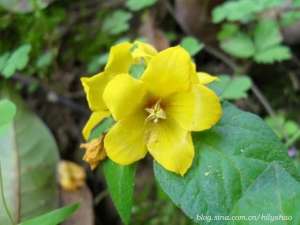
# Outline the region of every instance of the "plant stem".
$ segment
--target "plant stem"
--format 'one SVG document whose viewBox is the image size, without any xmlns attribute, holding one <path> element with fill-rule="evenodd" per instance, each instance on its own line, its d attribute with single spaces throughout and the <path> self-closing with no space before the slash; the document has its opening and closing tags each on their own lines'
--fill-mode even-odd
<svg viewBox="0 0 300 225">
<path fill-rule="evenodd" d="M 287 141 L 285 145 L 287 146 L 285 147 L 289 147 L 293 145 L 300 137 L 300 130 L 297 131 L 299 132 L 297 132 Z"/>
<path fill-rule="evenodd" d="M 3 179 L 2 175 L 1 162 L 0 163 L 0 191 L 1 197 L 4 207 L 5 211 L 7 214 L 11 223 L 11 225 L 16 225 L 16 224 L 13 219 L 13 218 L 9 209 L 5 198 L 4 191 Z"/>
</svg>

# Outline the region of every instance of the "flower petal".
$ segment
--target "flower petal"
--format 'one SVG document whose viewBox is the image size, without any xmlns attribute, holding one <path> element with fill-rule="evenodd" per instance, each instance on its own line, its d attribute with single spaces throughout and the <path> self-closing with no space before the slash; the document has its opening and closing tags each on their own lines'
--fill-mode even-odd
<svg viewBox="0 0 300 225">
<path fill-rule="evenodd" d="M 166 120 L 153 125 L 147 145 L 149 151 L 156 161 L 166 169 L 173 172 L 183 175 L 185 174 L 192 164 L 194 156 L 194 148 L 190 132 L 188 132 L 180 127 L 175 121 L 171 119 Z"/>
<path fill-rule="evenodd" d="M 144 81 L 148 88 L 155 96 L 163 98 L 175 92 L 187 90 L 189 88 L 190 82 L 191 63 L 191 59 L 188 53 L 182 47 L 178 46 L 176 47 L 172 47 L 162 51 L 153 57 L 143 75 L 141 79 Z"/>
<path fill-rule="evenodd" d="M 125 42 L 121 43 L 114 46 L 110 49 L 109 57 L 105 70 L 108 73 L 116 75 L 117 74 L 124 73 L 128 73 L 130 67 L 133 63 L 133 58 L 131 54 L 131 49 L 133 45 L 131 43 Z"/>
<path fill-rule="evenodd" d="M 140 59 L 144 59 L 146 63 L 147 64 L 148 64 L 152 57 L 157 54 L 157 52 L 155 48 L 149 44 L 140 41 L 136 41 L 132 44 L 135 46 L 136 45 L 132 52 L 132 55 L 135 61 L 137 61 L 138 64 L 140 60 Z"/>
<path fill-rule="evenodd" d="M 90 117 L 82 131 L 82 134 L 85 140 L 88 140 L 89 137 L 91 132 L 104 118 L 109 116 L 110 115 L 109 111 L 96 111 L 98 112 L 93 112 Z"/>
<path fill-rule="evenodd" d="M 203 85 L 199 84 L 200 85 L 194 85 L 191 91 L 187 92 L 176 93 L 165 100 L 166 102 L 166 115 L 171 117 L 175 120 L 185 129 L 192 131 L 199 131 L 211 128 L 220 118 L 222 113 L 221 105 L 219 99 L 215 93 L 211 90 Z"/>
<path fill-rule="evenodd" d="M 119 120 L 129 115 L 134 112 L 139 108 L 140 108 L 142 103 L 144 102 L 146 91 L 145 87 L 142 81 L 134 79 L 134 78 L 127 74 L 118 75 L 110 81 L 104 91 L 103 96 L 104 101 L 111 112 L 115 120 Z"/>
<path fill-rule="evenodd" d="M 81 78 L 81 82 L 83 86 L 85 92 L 89 107 L 92 111 L 106 110 L 107 108 L 102 98 L 103 93 L 104 89 L 109 81 L 111 80 L 111 76 L 108 74 L 104 72 L 103 72 L 90 77 L 83 77 Z"/>
<path fill-rule="evenodd" d="M 197 72 L 198 77 L 200 84 L 204 84 L 205 85 L 217 80 L 218 80 L 218 77 L 210 75 L 210 74 L 203 72 Z"/>
<path fill-rule="evenodd" d="M 208 129 L 215 125 L 220 119 L 222 115 L 222 109 L 219 97 L 215 94 L 215 92 L 211 90 L 207 87 L 203 85 L 199 84 L 194 86 L 193 89 L 195 96 L 195 109 L 194 120 L 192 124 L 191 130 L 196 131 L 200 131 Z"/>
<path fill-rule="evenodd" d="M 192 130 L 193 125 L 195 118 L 194 118 L 196 111 L 196 102 L 195 95 L 194 91 L 190 90 L 192 91 L 182 92 L 176 93 L 164 99 L 165 111 L 168 119 L 170 117 L 175 120 L 176 120 L 178 124 L 182 127 L 187 130 Z"/>
<path fill-rule="evenodd" d="M 127 165 L 132 163 L 140 159 L 144 158 L 147 152 L 145 141 L 145 125 L 146 127 L 145 120 L 146 116 L 144 112 L 140 112 L 117 122 L 109 131 L 105 137 L 104 142 L 104 146 L 107 154 L 110 159 L 119 164 L 123 165 Z"/>
</svg>

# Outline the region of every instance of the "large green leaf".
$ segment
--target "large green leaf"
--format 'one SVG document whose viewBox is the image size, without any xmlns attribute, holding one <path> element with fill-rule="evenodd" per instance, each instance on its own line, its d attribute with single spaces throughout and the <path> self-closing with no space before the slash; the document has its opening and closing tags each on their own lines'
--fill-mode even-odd
<svg viewBox="0 0 300 225">
<path fill-rule="evenodd" d="M 1 101 L 0 99 L 0 116 L 1 114 L 0 123 L 0 127 L 5 125 L 10 122 L 11 122 L 15 115 L 16 111 L 16 106 L 10 101 L 6 99 L 2 99 Z"/>
<path fill-rule="evenodd" d="M 109 159 L 106 159 L 103 163 L 103 173 L 104 173 L 108 189 L 114 204 L 124 224 L 130 224 L 131 216 L 131 212 L 133 204 L 134 184 L 136 167 L 135 165 L 123 166 L 115 163 Z M 98 137 L 107 131 L 114 123 L 113 117 L 108 117 L 97 126 L 92 132 L 89 138 L 91 140 Z"/>
<path fill-rule="evenodd" d="M 52 211 L 45 214 L 32 219 L 26 221 L 21 223 L 21 224 L 18 225 L 57 225 L 62 222 L 66 220 L 69 217 L 79 208 L 79 204 L 75 204 L 68 206 L 58 209 Z"/>
<path fill-rule="evenodd" d="M 272 163 L 257 179 L 248 189 L 237 203 L 231 213 L 233 215 L 237 216 L 241 215 L 250 218 L 257 215 L 256 220 L 239 220 L 233 221 L 229 224 L 236 225 L 253 225 L 270 224 L 287 225 L 285 224 L 296 225 L 300 224 L 300 183 L 297 181 L 277 163 Z M 279 216 L 282 216 L 280 220 Z"/>
<path fill-rule="evenodd" d="M 187 174 L 182 177 L 167 171 L 162 167 L 156 163 L 154 167 L 155 172 L 155 176 L 162 188 L 169 196 L 175 204 L 183 210 L 189 217 L 197 222 L 197 215 L 229 215 L 239 202 L 245 195 L 250 187 L 256 182 L 258 178 L 272 162 L 276 161 L 295 177 L 299 179 L 298 173 L 295 169 L 293 164 L 287 155 L 287 151 L 279 140 L 269 127 L 258 117 L 250 113 L 244 112 L 240 110 L 228 103 L 224 103 L 223 108 L 224 114 L 220 122 L 213 128 L 207 131 L 203 132 L 194 133 L 193 138 L 196 152 L 193 164 Z M 226 224 L 226 221 L 218 222 L 211 221 L 210 225 L 217 224 Z M 203 224 L 208 224 L 208 222 L 203 222 Z"/>
<path fill-rule="evenodd" d="M 16 115 L 11 123 L 5 125 L 5 132 L 1 132 L 0 137 L 0 151 L 1 155 L 0 160 L 2 169 L 4 192 L 6 201 L 9 209 L 15 222 L 19 222 L 25 219 L 44 213 L 57 207 L 58 200 L 56 180 L 56 167 L 58 160 L 58 150 L 55 142 L 51 134 L 48 129 L 35 114 L 28 110 L 19 97 L 6 87 L 0 85 L 0 99 L 5 98 L 11 100 L 17 107 L 17 111 Z M 10 224 L 8 216 L 4 209 L 3 201 L 0 200 L 0 224 Z"/>
<path fill-rule="evenodd" d="M 130 224 L 132 205 L 133 207 L 133 198 L 136 166 L 134 165 L 126 166 L 122 166 L 117 164 L 110 160 L 106 160 L 104 163 L 103 168 L 109 192 L 110 192 L 112 199 L 123 222 L 126 225 Z"/>
</svg>

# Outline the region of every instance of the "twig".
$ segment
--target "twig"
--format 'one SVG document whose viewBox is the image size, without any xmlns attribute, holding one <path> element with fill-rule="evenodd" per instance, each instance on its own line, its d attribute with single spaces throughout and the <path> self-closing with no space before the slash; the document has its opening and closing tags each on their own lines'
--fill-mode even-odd
<svg viewBox="0 0 300 225">
<path fill-rule="evenodd" d="M 253 93 L 257 98 L 263 106 L 269 115 L 273 117 L 276 113 L 275 112 L 271 106 L 269 102 L 259 89 L 256 85 L 256 84 L 252 82 L 252 84 L 251 89 Z"/>
<path fill-rule="evenodd" d="M 224 54 L 216 49 L 206 44 L 204 46 L 204 50 L 210 54 L 214 56 L 220 60 L 224 63 L 234 72 L 239 72 L 240 70 L 240 69 L 236 63 Z"/>
<path fill-rule="evenodd" d="M 27 85 L 37 84 L 46 95 L 48 101 L 53 103 L 57 103 L 65 106 L 76 112 L 86 115 L 90 114 L 89 113 L 89 111 L 84 107 L 78 104 L 66 97 L 58 94 L 47 86 L 43 84 L 36 79 L 32 77 L 28 77 L 20 74 L 15 74 L 13 77 L 13 79 L 23 84 L 24 85 L 29 86 Z"/>
<path fill-rule="evenodd" d="M 95 197 L 94 204 L 94 205 L 98 205 L 103 199 L 109 195 L 109 192 L 106 190 L 105 190 L 101 192 Z"/>
<path fill-rule="evenodd" d="M 294 134 L 286 143 L 285 146 L 288 147 L 292 146 L 300 137 L 300 130 Z"/>
</svg>

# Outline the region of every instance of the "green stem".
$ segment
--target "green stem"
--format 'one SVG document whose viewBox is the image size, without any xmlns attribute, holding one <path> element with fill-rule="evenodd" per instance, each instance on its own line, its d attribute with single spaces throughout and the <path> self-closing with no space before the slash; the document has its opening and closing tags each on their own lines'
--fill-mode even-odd
<svg viewBox="0 0 300 225">
<path fill-rule="evenodd" d="M 2 199 L 5 210 L 5 211 L 7 214 L 10 220 L 11 224 L 12 225 L 16 225 L 12 217 L 11 213 L 9 209 L 5 198 L 4 191 L 3 179 L 2 175 L 1 162 L 0 163 L 0 189 L 1 199 Z"/>
<path fill-rule="evenodd" d="M 287 146 L 285 147 L 289 147 L 293 145 L 300 137 L 300 130 L 297 131 L 299 132 L 297 132 L 289 139 L 285 145 Z"/>
</svg>

